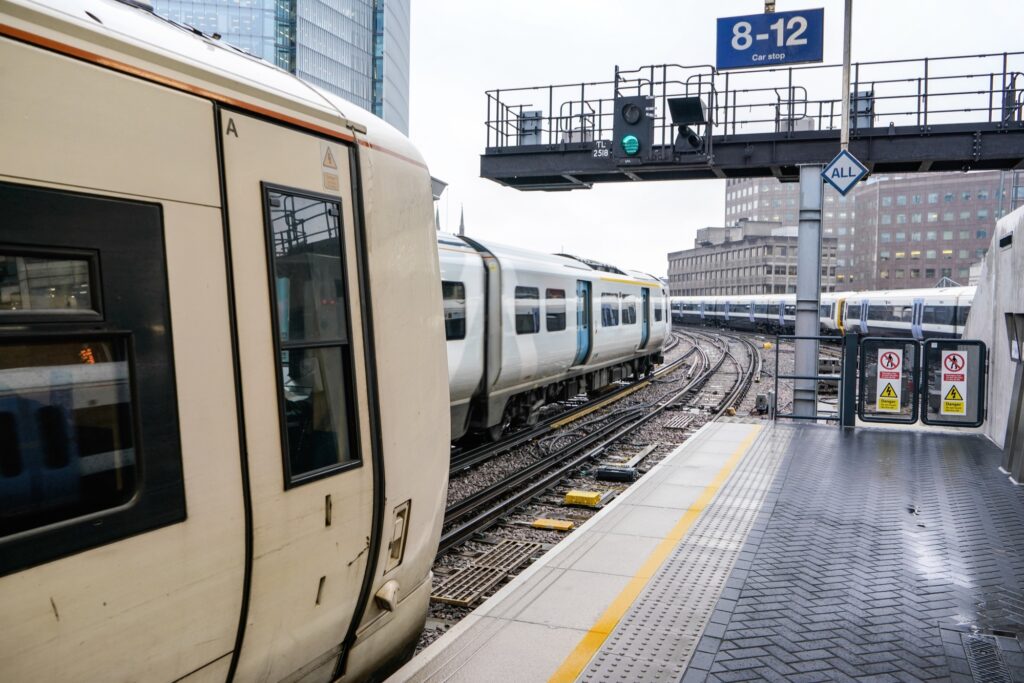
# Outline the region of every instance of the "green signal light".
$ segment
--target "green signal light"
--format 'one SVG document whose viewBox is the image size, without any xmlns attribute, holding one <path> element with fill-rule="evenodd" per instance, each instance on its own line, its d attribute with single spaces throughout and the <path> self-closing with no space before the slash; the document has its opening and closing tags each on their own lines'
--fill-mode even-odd
<svg viewBox="0 0 1024 683">
<path fill-rule="evenodd" d="M 632 156 L 638 154 L 640 147 L 640 143 L 637 137 L 633 135 L 627 135 L 622 138 L 621 143 L 623 149 L 626 154 Z"/>
</svg>

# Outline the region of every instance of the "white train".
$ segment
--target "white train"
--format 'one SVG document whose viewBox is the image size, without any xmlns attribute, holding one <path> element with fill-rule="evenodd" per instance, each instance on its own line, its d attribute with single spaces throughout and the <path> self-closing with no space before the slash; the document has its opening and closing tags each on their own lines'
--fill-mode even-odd
<svg viewBox="0 0 1024 683">
<path fill-rule="evenodd" d="M 106 0 L 0 0 L 0 424 L 0 678 L 6 681 L 333 681 L 378 677 L 410 653 L 425 620 L 444 507 L 450 447 L 444 332 L 428 169 L 408 140 L 377 117 L 209 37 L 169 23 L 140 7 Z"/>
<path fill-rule="evenodd" d="M 866 336 L 893 336 L 923 338 L 954 338 L 962 335 L 975 293 L 975 287 L 949 287 L 945 288 L 894 290 L 864 292 L 822 293 L 820 301 L 820 330 L 823 335 L 842 334 L 848 329 Z M 712 325 L 741 330 L 792 333 L 795 325 L 796 303 L 795 295 L 747 295 L 671 297 L 672 321 L 679 324 Z"/>
<path fill-rule="evenodd" d="M 653 276 L 567 256 L 547 254 L 445 234 L 437 235 L 445 313 L 451 408 L 451 429 L 453 440 L 469 432 L 489 432 L 494 439 L 510 426 L 535 423 L 540 408 L 548 402 L 570 398 L 583 391 L 593 391 L 621 378 L 643 376 L 662 360 L 662 350 L 670 331 L 667 291 L 662 282 Z"/>
</svg>

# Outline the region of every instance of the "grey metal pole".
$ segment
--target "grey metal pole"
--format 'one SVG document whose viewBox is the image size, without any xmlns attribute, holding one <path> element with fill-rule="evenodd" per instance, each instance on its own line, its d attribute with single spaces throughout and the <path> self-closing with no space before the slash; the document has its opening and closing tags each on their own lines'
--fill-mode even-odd
<svg viewBox="0 0 1024 683">
<path fill-rule="evenodd" d="M 795 335 L 799 337 L 810 337 L 819 335 L 822 197 L 823 193 L 822 166 L 818 165 L 800 166 L 800 192 Z M 793 409 L 794 415 L 815 416 L 817 405 L 817 381 L 813 379 L 796 379 L 794 383 Z M 813 339 L 795 341 L 795 376 L 812 377 L 818 374 L 818 341 Z"/>
<path fill-rule="evenodd" d="M 848 150 L 850 121 L 850 94 L 851 48 L 852 10 L 852 0 L 845 0 L 843 58 L 842 80 L 843 84 L 841 122 L 841 150 Z"/>
</svg>

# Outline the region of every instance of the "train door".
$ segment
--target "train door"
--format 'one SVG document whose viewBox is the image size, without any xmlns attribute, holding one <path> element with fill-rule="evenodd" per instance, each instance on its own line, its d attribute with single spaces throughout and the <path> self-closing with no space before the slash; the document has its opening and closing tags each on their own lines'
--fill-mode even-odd
<svg viewBox="0 0 1024 683">
<path fill-rule="evenodd" d="M 572 365 L 581 365 L 585 363 L 590 353 L 591 330 L 590 326 L 591 316 L 591 282 L 582 280 L 577 280 L 577 351 Z"/>
<path fill-rule="evenodd" d="M 869 299 L 865 299 L 860 302 L 860 313 L 859 322 L 861 335 L 867 335 L 869 331 L 868 323 L 869 305 Z"/>
<path fill-rule="evenodd" d="M 348 146 L 231 111 L 222 111 L 220 120 L 232 255 L 252 509 L 251 583 L 245 631 L 237 666 L 236 680 L 282 680 L 305 670 L 304 681 L 330 680 L 357 610 L 360 590 L 370 563 L 375 487 L 367 377 L 372 350 L 363 347 L 359 249 L 357 243 Z"/>
<path fill-rule="evenodd" d="M 924 301 L 921 297 L 913 300 L 911 316 L 911 324 L 912 336 L 916 339 L 920 340 L 924 338 L 923 331 L 923 317 Z"/>
<path fill-rule="evenodd" d="M 785 326 L 785 301 L 780 301 L 778 305 L 778 322 L 780 330 L 784 330 Z"/>
<path fill-rule="evenodd" d="M 649 339 L 650 311 L 650 292 L 649 288 L 642 288 L 641 293 L 641 307 L 642 311 L 641 332 L 641 339 L 639 348 L 644 349 Z"/>
<path fill-rule="evenodd" d="M 699 304 L 699 317 L 702 324 L 705 319 L 705 301 L 701 301 Z"/>
</svg>

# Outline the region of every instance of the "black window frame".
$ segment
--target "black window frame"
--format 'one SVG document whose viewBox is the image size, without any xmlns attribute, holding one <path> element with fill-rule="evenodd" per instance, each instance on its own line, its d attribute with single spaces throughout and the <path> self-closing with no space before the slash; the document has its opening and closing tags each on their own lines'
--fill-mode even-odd
<svg viewBox="0 0 1024 683">
<path fill-rule="evenodd" d="M 517 285 L 514 289 L 514 307 L 513 312 L 516 335 L 538 334 L 541 330 L 540 317 L 540 288 L 535 286 Z M 520 305 L 526 305 L 519 302 L 533 301 L 529 313 L 521 313 L 519 309 Z M 528 317 L 531 324 L 531 329 L 521 328 L 520 323 Z"/>
<path fill-rule="evenodd" d="M 102 286 L 99 267 L 99 253 L 97 249 L 33 246 L 15 247 L 0 240 L 0 256 L 16 256 L 49 259 L 62 259 L 86 261 L 88 265 L 90 292 L 90 297 L 94 305 L 87 309 L 82 309 L 78 312 L 66 312 L 63 308 L 54 311 L 40 310 L 25 310 L 14 312 L 0 310 L 0 324 L 13 323 L 99 322 L 104 319 Z"/>
<path fill-rule="evenodd" d="M 564 331 L 567 326 L 567 318 L 566 309 L 567 307 L 566 290 L 554 288 L 545 288 L 545 328 L 547 332 L 557 332 Z M 552 312 L 550 302 L 560 302 L 561 310 Z M 560 296 L 553 296 L 552 293 L 560 293 Z M 552 326 L 553 318 L 556 324 Z"/>
<path fill-rule="evenodd" d="M 161 204 L 0 181 L 0 209 L 5 215 L 3 246 L 6 252 L 34 256 L 89 257 L 93 308 L 74 313 L 37 311 L 20 316 L 16 325 L 13 316 L 0 319 L 0 337 L 5 342 L 113 340 L 122 345 L 128 366 L 136 485 L 134 495 L 122 504 L 19 532 L 0 539 L 0 577 L 186 520 L 187 512 L 183 472 L 163 210 Z"/>
<path fill-rule="evenodd" d="M 621 304 L 619 295 L 616 293 L 603 292 L 601 295 L 601 327 L 612 327 L 619 326 L 620 322 L 620 310 Z M 612 305 L 611 301 L 614 301 L 614 305 Z"/>
<path fill-rule="evenodd" d="M 465 286 L 463 282 L 452 280 L 442 280 L 442 300 L 445 328 L 446 341 L 455 341 L 464 340 L 466 336 L 466 305 Z M 446 301 L 457 301 L 461 298 L 462 303 L 461 334 L 451 332 L 451 323 L 458 319 L 453 318 L 449 318 Z M 455 296 L 449 297 L 445 289 L 446 285 L 452 286 L 452 289 L 456 291 L 461 289 L 461 297 Z"/>
<path fill-rule="evenodd" d="M 342 197 L 261 181 L 261 199 L 264 222 L 263 228 L 266 252 L 266 264 L 271 322 L 271 333 L 274 349 L 273 365 L 276 384 L 283 481 L 286 491 L 363 466 L 362 448 L 363 436 L 359 416 L 353 343 L 352 300 L 349 286 L 348 255 L 345 249 L 345 232 Z M 337 210 L 339 250 L 344 307 L 344 341 L 323 339 L 282 343 L 280 333 L 270 198 L 272 192 L 336 204 Z M 288 438 L 287 411 L 281 357 L 284 350 L 314 350 L 334 348 L 342 347 L 342 365 L 345 379 L 345 414 L 349 449 L 352 459 L 293 476 Z"/>
</svg>

